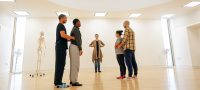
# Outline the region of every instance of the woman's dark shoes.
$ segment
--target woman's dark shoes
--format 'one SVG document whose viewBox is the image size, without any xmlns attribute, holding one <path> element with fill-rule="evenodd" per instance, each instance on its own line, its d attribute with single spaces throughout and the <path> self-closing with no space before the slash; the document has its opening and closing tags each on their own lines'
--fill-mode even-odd
<svg viewBox="0 0 200 90">
<path fill-rule="evenodd" d="M 78 82 L 76 82 L 74 83 L 70 82 L 70 85 L 75 86 L 81 86 L 83 85 Z"/>
<path fill-rule="evenodd" d="M 97 71 L 100 72 L 102 71 Z"/>
</svg>

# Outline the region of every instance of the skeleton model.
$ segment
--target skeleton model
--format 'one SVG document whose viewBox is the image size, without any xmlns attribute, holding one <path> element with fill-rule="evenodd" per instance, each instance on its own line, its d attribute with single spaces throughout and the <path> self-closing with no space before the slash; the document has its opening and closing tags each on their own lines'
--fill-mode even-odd
<svg viewBox="0 0 200 90">
<path fill-rule="evenodd" d="M 38 57 L 37 63 L 36 74 L 30 74 L 31 77 L 34 77 L 36 75 L 37 76 L 41 76 L 41 77 L 45 75 L 45 73 L 40 72 L 41 62 L 45 55 L 46 46 L 45 43 L 45 39 L 44 32 L 42 32 L 41 31 L 40 36 L 38 40 L 38 44 L 39 44 L 37 51 Z"/>
</svg>

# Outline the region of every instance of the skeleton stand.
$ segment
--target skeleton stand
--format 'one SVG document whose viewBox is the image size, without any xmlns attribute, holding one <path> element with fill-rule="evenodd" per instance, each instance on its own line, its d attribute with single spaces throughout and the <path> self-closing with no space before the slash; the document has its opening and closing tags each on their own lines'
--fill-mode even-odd
<svg viewBox="0 0 200 90">
<path fill-rule="evenodd" d="M 45 73 L 44 73 L 40 71 L 41 67 L 42 56 L 44 55 L 45 57 L 45 53 L 44 50 L 46 49 L 45 42 L 44 34 L 42 31 L 41 34 L 39 38 L 39 46 L 37 52 L 38 50 L 38 57 L 36 71 L 34 74 L 30 74 L 30 77 L 41 77 L 45 76 Z"/>
</svg>

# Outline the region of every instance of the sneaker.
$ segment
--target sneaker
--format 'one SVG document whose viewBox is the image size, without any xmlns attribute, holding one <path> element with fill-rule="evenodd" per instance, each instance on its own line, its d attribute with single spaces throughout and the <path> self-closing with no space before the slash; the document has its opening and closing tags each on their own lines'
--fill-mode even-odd
<svg viewBox="0 0 200 90">
<path fill-rule="evenodd" d="M 127 77 L 127 79 L 133 79 L 133 77 Z"/>
<path fill-rule="evenodd" d="M 117 79 L 122 79 L 122 76 L 118 76 L 120 77 L 117 77 Z"/>
<path fill-rule="evenodd" d="M 122 79 L 126 78 L 126 76 L 122 76 Z"/>
<path fill-rule="evenodd" d="M 136 79 L 137 77 L 137 75 L 135 75 L 132 77 Z"/>
<path fill-rule="evenodd" d="M 68 85 L 66 83 L 63 83 L 59 84 L 54 84 L 55 86 L 62 85 Z"/>
<path fill-rule="evenodd" d="M 117 77 L 117 79 L 123 79 L 127 77 L 125 76 L 121 76 Z"/>
<path fill-rule="evenodd" d="M 57 89 L 58 88 L 68 88 L 69 86 L 70 85 L 63 84 L 61 85 L 55 85 Z"/>
</svg>

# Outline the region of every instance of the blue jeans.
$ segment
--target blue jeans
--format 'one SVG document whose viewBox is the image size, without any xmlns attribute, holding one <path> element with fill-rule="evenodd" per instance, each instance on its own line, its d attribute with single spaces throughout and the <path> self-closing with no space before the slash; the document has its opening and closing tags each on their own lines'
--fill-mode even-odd
<svg viewBox="0 0 200 90">
<path fill-rule="evenodd" d="M 100 71 L 101 71 L 100 68 L 100 62 L 101 61 L 97 60 L 94 62 L 95 66 L 95 72 Z"/>
<path fill-rule="evenodd" d="M 135 56 L 135 52 L 133 52 L 132 59 L 132 64 L 134 71 L 134 75 L 137 76 L 138 72 L 138 68 Z"/>
<path fill-rule="evenodd" d="M 133 67 L 132 63 L 133 55 L 133 51 L 129 49 L 126 49 L 124 52 L 125 59 L 128 70 L 129 74 L 128 73 L 129 77 L 132 77 L 133 73 Z"/>
</svg>

